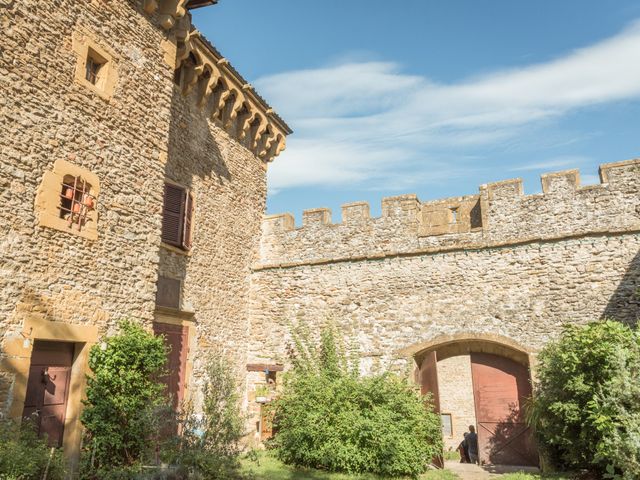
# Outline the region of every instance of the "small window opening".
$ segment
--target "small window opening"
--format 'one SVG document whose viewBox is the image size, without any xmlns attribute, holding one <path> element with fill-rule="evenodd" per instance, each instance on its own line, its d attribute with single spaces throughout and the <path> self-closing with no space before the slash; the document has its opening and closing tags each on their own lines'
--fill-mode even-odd
<svg viewBox="0 0 640 480">
<path fill-rule="evenodd" d="M 443 436 L 448 437 L 452 437 L 453 435 L 452 424 L 452 418 L 451 414 L 447 413 L 443 413 L 445 414 L 441 414 Z"/>
<path fill-rule="evenodd" d="M 454 224 L 458 223 L 458 208 L 456 207 L 457 208 L 452 208 L 450 209 L 451 213 L 451 223 Z"/>
<path fill-rule="evenodd" d="M 98 86 L 104 76 L 103 74 L 106 66 L 107 60 L 98 54 L 90 48 L 88 48 L 87 53 L 85 76 L 85 79 L 90 83 L 94 85 Z"/>
<path fill-rule="evenodd" d="M 67 220 L 70 229 L 74 224 L 79 232 L 87 221 L 87 216 L 89 212 L 95 208 L 96 198 L 91 193 L 91 185 L 85 181 L 82 177 L 69 175 L 64 175 L 60 196 L 61 200 L 59 210 L 59 214 L 60 218 Z"/>
<path fill-rule="evenodd" d="M 277 372 L 275 371 L 265 370 L 265 380 L 268 386 L 275 386 L 276 384 L 276 378 Z"/>
</svg>

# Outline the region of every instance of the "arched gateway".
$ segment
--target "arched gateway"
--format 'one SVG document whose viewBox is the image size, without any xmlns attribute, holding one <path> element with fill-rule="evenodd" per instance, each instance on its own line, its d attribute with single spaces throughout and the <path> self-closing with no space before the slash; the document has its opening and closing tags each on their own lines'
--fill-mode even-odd
<svg viewBox="0 0 640 480">
<path fill-rule="evenodd" d="M 531 430 L 525 420 L 525 406 L 532 393 L 529 354 L 510 340 L 491 335 L 459 335 L 453 336 L 441 336 L 427 343 L 406 350 L 418 351 L 414 355 L 417 366 L 417 377 L 423 393 L 431 393 L 437 411 L 443 414 L 444 435 L 453 434 L 451 413 L 445 413 L 444 403 L 472 407 L 475 420 L 464 422 L 462 431 L 466 430 L 468 423 L 472 423 L 478 432 L 479 455 L 481 463 L 526 466 L 537 466 L 539 458 Z M 467 357 L 468 361 L 457 362 L 457 370 L 452 370 L 445 361 L 454 357 Z M 445 382 L 455 382 L 455 391 L 443 387 Z M 465 380 L 470 378 L 469 386 L 465 389 Z M 446 378 L 452 375 L 456 378 Z M 461 436 L 455 442 L 462 440 Z M 461 433 L 459 425 L 457 431 Z"/>
</svg>

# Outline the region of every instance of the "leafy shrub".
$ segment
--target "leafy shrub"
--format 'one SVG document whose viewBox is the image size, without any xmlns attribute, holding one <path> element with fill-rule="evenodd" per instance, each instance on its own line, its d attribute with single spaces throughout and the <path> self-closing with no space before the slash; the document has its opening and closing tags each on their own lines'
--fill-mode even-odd
<svg viewBox="0 0 640 480">
<path fill-rule="evenodd" d="M 46 440 L 39 438 L 32 422 L 25 419 L 22 424 L 12 421 L 0 421 L 0 479 L 24 480 L 41 479 L 47 469 L 47 479 L 52 480 L 62 479 L 64 475 L 63 461 L 60 449 L 55 449 L 52 456 L 51 448 L 47 444 Z"/>
<path fill-rule="evenodd" d="M 610 478 L 640 479 L 640 337 L 637 332 L 615 321 L 608 320 L 589 324 L 585 327 L 568 326 L 559 340 L 546 346 L 539 356 L 538 377 L 530 420 L 536 431 L 539 443 L 546 455 L 553 464 L 566 469 L 587 469 Z"/>
<path fill-rule="evenodd" d="M 238 471 L 240 467 L 239 459 L 240 447 L 239 443 L 244 433 L 244 419 L 240 410 L 240 397 L 238 379 L 230 363 L 225 356 L 216 351 L 208 358 L 203 381 L 203 398 L 202 413 L 195 415 L 187 409 L 181 420 L 182 425 L 180 437 L 176 437 L 176 448 L 166 459 L 171 463 L 176 465 L 185 478 L 236 479 L 241 477 Z"/>
<path fill-rule="evenodd" d="M 138 470 L 138 464 L 147 460 L 167 427 L 163 424 L 170 410 L 164 384 L 159 381 L 165 367 L 167 355 L 163 340 L 130 321 L 124 321 L 120 323 L 121 333 L 105 340 L 106 348 L 96 345 L 91 348 L 89 355 L 89 365 L 93 373 L 87 380 L 87 397 L 81 419 L 87 431 L 84 473 L 99 478 L 133 478 L 133 472 Z"/>
<path fill-rule="evenodd" d="M 277 433 L 273 442 L 279 459 L 288 464 L 351 473 L 368 472 L 391 476 L 405 475 L 416 476 L 425 471 L 432 458 L 442 451 L 440 418 L 432 410 L 427 400 L 419 394 L 416 388 L 397 376 L 387 373 L 366 377 L 359 376 L 357 362 L 346 355 L 343 346 L 337 342 L 335 330 L 329 327 L 322 330 L 319 345 L 314 345 L 305 331 L 294 333 L 295 345 L 292 350 L 293 369 L 287 377 L 282 395 L 275 402 L 275 425 Z"/>
</svg>

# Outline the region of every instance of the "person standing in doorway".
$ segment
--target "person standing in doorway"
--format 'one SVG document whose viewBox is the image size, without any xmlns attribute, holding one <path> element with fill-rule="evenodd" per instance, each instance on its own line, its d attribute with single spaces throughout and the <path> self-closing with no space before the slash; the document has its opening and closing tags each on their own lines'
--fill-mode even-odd
<svg viewBox="0 0 640 480">
<path fill-rule="evenodd" d="M 478 449 L 478 438 L 473 425 L 469 425 L 469 432 L 466 436 L 466 440 L 468 449 L 469 458 L 471 463 L 479 464 Z"/>
<path fill-rule="evenodd" d="M 458 451 L 460 455 L 461 458 L 460 463 L 470 463 L 470 461 L 468 452 L 468 448 L 467 437 L 469 433 L 468 432 L 464 432 L 463 437 L 464 437 L 462 441 L 460 443 L 458 447 Z"/>
</svg>

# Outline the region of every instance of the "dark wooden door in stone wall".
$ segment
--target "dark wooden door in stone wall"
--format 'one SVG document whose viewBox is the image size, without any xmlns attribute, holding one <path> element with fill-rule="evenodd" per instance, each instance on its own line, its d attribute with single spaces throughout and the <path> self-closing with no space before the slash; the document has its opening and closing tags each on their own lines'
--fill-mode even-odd
<svg viewBox="0 0 640 480">
<path fill-rule="evenodd" d="M 480 460 L 487 463 L 508 465 L 531 466 L 538 466 L 538 455 L 532 436 L 532 432 L 525 422 L 524 413 L 524 403 L 531 394 L 531 387 L 528 369 L 524 366 L 505 357 L 483 353 L 471 353 L 471 366 L 478 434 Z"/>
<path fill-rule="evenodd" d="M 153 327 L 155 335 L 162 335 L 165 340 L 165 345 L 169 348 L 167 368 L 168 375 L 162 379 L 167 385 L 169 394 L 172 396 L 174 409 L 178 409 L 182 403 L 184 396 L 186 369 L 186 363 L 188 351 L 188 327 L 184 326 L 154 322 Z"/>
<path fill-rule="evenodd" d="M 23 414 L 23 417 L 31 417 L 36 423 L 39 435 L 48 437 L 49 445 L 58 447 L 62 445 L 70 379 L 74 352 L 74 343 L 42 341 L 35 340 L 32 353 Z"/>
</svg>

